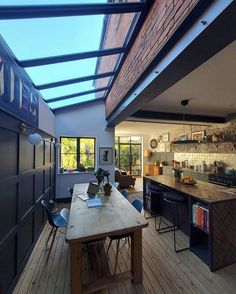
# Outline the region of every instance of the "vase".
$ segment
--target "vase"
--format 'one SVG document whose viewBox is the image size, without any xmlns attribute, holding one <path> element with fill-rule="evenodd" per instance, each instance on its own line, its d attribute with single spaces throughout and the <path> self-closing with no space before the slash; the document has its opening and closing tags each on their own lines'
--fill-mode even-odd
<svg viewBox="0 0 236 294">
<path fill-rule="evenodd" d="M 181 176 L 175 176 L 175 180 L 176 182 L 180 182 Z"/>
<path fill-rule="evenodd" d="M 104 190 L 103 183 L 102 182 L 98 184 L 98 190 L 97 194 L 98 198 L 99 198 L 104 195 Z"/>
<path fill-rule="evenodd" d="M 110 196 L 111 192 L 111 185 L 106 185 L 105 183 L 104 188 L 104 192 L 106 196 Z"/>
</svg>

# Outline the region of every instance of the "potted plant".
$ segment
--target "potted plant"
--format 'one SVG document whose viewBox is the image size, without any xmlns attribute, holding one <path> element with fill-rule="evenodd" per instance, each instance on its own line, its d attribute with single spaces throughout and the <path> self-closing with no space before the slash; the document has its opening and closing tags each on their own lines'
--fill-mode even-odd
<svg viewBox="0 0 236 294">
<path fill-rule="evenodd" d="M 104 170 L 101 168 L 100 168 L 93 174 L 95 175 L 98 182 L 98 191 L 101 193 L 103 193 L 104 190 L 105 195 L 110 195 L 111 189 L 111 184 L 109 182 L 109 176 L 110 174 L 108 170 Z M 105 176 L 107 180 L 105 184 L 104 185 L 104 180 Z"/>
</svg>

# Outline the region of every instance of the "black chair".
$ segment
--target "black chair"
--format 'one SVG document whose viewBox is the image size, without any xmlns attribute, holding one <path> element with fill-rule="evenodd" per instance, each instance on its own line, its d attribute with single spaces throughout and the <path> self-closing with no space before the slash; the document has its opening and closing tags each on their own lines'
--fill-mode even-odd
<svg viewBox="0 0 236 294">
<path fill-rule="evenodd" d="M 187 201 L 186 197 L 185 197 L 180 194 L 176 193 L 172 191 L 166 191 L 168 192 L 163 192 L 164 200 L 164 202 L 168 205 L 173 224 L 174 225 L 169 225 L 163 220 L 163 216 L 161 215 L 158 228 L 157 230 L 159 234 L 166 233 L 172 231 L 174 232 L 174 249 L 176 253 L 189 249 L 189 247 L 178 249 L 176 247 L 176 230 L 178 229 L 179 225 L 179 213 L 178 211 L 179 207 L 183 206 L 185 205 Z M 161 228 L 161 223 L 163 222 L 168 226 Z"/>
<path fill-rule="evenodd" d="M 156 217 L 161 215 L 161 199 L 163 199 L 163 192 L 167 191 L 166 190 L 166 189 L 159 185 L 152 185 L 148 186 L 146 195 L 145 196 L 144 216 L 147 219 L 155 217 L 155 228 L 156 226 Z M 151 215 L 146 217 L 146 213 L 147 212 Z"/>
<path fill-rule="evenodd" d="M 130 245 L 129 240 L 129 239 L 131 235 L 130 233 L 126 233 L 126 234 L 117 235 L 109 236 L 110 240 L 107 251 L 107 255 L 108 254 L 111 244 L 113 240 L 117 240 L 117 246 L 115 260 L 114 271 L 114 275 L 116 274 L 116 270 L 117 266 L 118 257 L 120 245 L 120 240 L 124 238 L 125 238 Z M 131 202 L 131 203 L 138 212 L 141 213 L 143 207 L 143 203 L 140 199 L 136 198 Z"/>
<path fill-rule="evenodd" d="M 46 247 L 47 245 L 49 240 L 52 234 L 53 234 L 53 238 L 50 246 L 47 258 L 48 259 L 50 255 L 55 238 L 58 228 L 66 227 L 68 223 L 69 211 L 67 208 L 63 208 L 59 213 L 53 213 L 52 210 L 53 209 L 52 202 L 46 200 L 42 200 L 41 203 L 43 207 L 44 207 L 46 211 L 49 224 L 52 226 L 50 233 L 46 242 Z M 53 233 L 54 231 L 54 235 Z"/>
</svg>

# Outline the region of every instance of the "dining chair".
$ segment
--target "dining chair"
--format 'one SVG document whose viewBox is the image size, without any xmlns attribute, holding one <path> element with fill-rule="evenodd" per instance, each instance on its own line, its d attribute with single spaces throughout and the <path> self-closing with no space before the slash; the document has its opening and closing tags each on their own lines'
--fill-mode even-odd
<svg viewBox="0 0 236 294">
<path fill-rule="evenodd" d="M 68 187 L 67 189 L 70 194 L 71 198 L 73 195 L 73 188 L 72 187 Z"/>
<path fill-rule="evenodd" d="M 112 184 L 113 186 L 114 187 L 117 189 L 119 188 L 119 183 L 118 182 L 115 182 Z"/>
<path fill-rule="evenodd" d="M 129 240 L 129 239 L 131 235 L 130 233 L 127 233 L 125 234 L 110 236 L 110 241 L 108 246 L 107 253 L 108 254 L 111 244 L 113 240 L 117 240 L 117 244 L 115 260 L 114 271 L 114 275 L 116 274 L 116 270 L 117 266 L 118 257 L 120 245 L 120 240 L 124 238 Z M 143 203 L 140 199 L 136 198 L 131 202 L 131 203 L 138 212 L 141 213 L 143 205 Z M 129 241 L 128 244 L 130 244 Z"/>
<path fill-rule="evenodd" d="M 66 208 L 61 209 L 59 213 L 53 213 L 52 211 L 53 207 L 51 202 L 46 200 L 42 200 L 41 203 L 45 210 L 46 210 L 47 216 L 48 221 L 52 228 L 46 242 L 46 247 L 47 245 L 52 234 L 53 234 L 53 238 L 51 242 L 51 243 L 47 257 L 47 259 L 49 258 L 53 245 L 58 228 L 66 227 L 68 223 L 69 214 L 69 210 Z"/>
<path fill-rule="evenodd" d="M 130 203 L 139 211 L 137 212 L 141 213 L 143 207 L 143 203 L 140 199 L 136 198 Z"/>
<path fill-rule="evenodd" d="M 121 192 L 121 193 L 127 200 L 129 193 L 127 189 L 123 189 Z"/>
</svg>

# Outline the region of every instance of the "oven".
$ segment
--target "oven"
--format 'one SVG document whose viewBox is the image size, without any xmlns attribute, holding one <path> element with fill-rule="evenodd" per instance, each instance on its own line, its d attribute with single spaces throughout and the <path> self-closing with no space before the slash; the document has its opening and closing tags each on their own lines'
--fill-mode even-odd
<svg viewBox="0 0 236 294">
<path fill-rule="evenodd" d="M 222 174 L 209 174 L 209 182 L 212 183 L 224 186 L 231 187 L 236 187 L 236 176 L 230 176 Z"/>
</svg>

